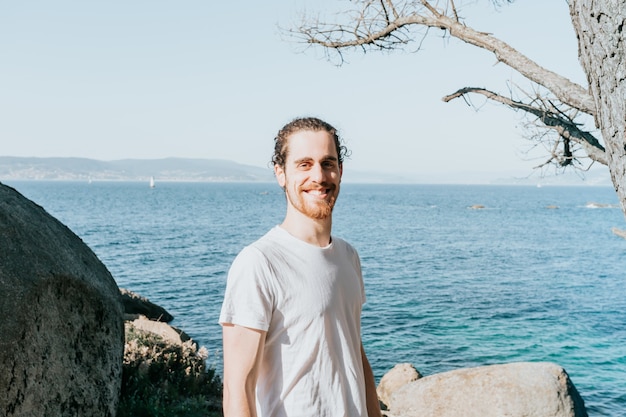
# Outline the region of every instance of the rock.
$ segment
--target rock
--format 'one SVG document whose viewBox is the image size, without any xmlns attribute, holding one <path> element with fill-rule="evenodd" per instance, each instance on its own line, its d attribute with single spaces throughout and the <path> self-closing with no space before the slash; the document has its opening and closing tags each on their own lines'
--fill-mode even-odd
<svg viewBox="0 0 626 417">
<path fill-rule="evenodd" d="M 1 321 L 0 356 L 0 416 L 115 416 L 118 404 L 121 382 L 124 345 L 123 313 L 118 287 L 109 272 L 92 251 L 71 231 L 42 208 L 25 198 L 12 188 L 0 184 L 0 316 L 5 319 Z"/>
<path fill-rule="evenodd" d="M 390 402 L 390 398 L 393 393 L 403 386 L 422 377 L 422 376 L 409 362 L 396 365 L 382 377 L 377 388 L 377 393 L 380 401 L 388 408 Z"/>
<path fill-rule="evenodd" d="M 622 238 L 626 239 L 626 230 L 621 229 L 614 227 L 611 230 L 613 234 Z"/>
<path fill-rule="evenodd" d="M 601 203 L 593 202 L 589 202 L 584 206 L 587 208 L 593 208 L 591 209 L 600 208 L 618 208 L 619 206 L 620 205 L 610 204 Z"/>
<path fill-rule="evenodd" d="M 458 417 L 529 417 L 587 417 L 587 413 L 582 399 L 564 369 L 553 363 L 531 363 L 525 362 L 463 369 L 441 373 L 419 379 L 403 386 L 392 395 L 389 407 L 394 416 L 409 417 Z"/>
<path fill-rule="evenodd" d="M 180 346 L 185 342 L 191 339 L 185 332 L 166 323 L 151 320 L 141 315 L 139 318 L 129 322 L 133 327 L 142 331 L 152 333 L 158 335 L 166 342 L 171 344 Z"/>
<path fill-rule="evenodd" d="M 149 319 L 169 323 L 175 318 L 163 308 L 151 302 L 147 299 L 137 294 L 125 289 L 120 289 L 125 314 L 131 317 L 126 318 L 132 320 L 138 318 L 139 315 L 147 317 Z"/>
</svg>

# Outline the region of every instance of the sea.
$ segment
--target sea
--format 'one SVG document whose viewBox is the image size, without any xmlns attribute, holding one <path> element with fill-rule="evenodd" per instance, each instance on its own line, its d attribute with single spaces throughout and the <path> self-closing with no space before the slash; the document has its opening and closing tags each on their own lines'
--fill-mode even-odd
<svg viewBox="0 0 626 417">
<path fill-rule="evenodd" d="M 421 185 L 359 184 L 344 183 L 334 214 L 333 233 L 349 241 L 360 252 L 367 296 L 362 319 L 363 343 L 378 380 L 397 363 L 410 363 L 425 376 L 461 368 L 523 361 L 556 363 L 565 369 L 584 400 L 590 416 L 626 416 L 626 240 L 611 232 L 613 227 L 626 229 L 625 219 L 613 188 L 586 186 Z M 217 322 L 229 266 L 240 250 L 282 221 L 286 203 L 281 189 L 274 183 L 207 183 L 159 182 L 151 189 L 147 182 L 119 182 L 7 181 L 10 185 L 69 227 L 96 253 L 121 287 L 136 292 L 168 310 L 175 318 L 172 323 L 210 351 L 209 364 L 221 372 L 221 329 Z"/>
</svg>

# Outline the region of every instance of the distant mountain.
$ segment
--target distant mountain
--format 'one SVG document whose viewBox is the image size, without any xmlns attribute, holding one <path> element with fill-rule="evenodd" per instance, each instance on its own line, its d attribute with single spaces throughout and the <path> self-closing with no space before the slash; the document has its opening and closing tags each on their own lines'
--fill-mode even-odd
<svg viewBox="0 0 626 417">
<path fill-rule="evenodd" d="M 229 160 L 211 159 L 168 158 L 160 159 L 127 159 L 111 161 L 105 161 L 83 158 L 40 158 L 0 156 L 0 181 L 19 180 L 74 180 L 78 181 L 101 180 L 148 181 L 151 176 L 157 181 L 240 182 L 275 182 L 273 169 L 240 164 Z M 581 185 L 612 186 L 607 167 L 598 167 L 586 172 L 574 171 L 556 175 L 544 175 L 531 171 L 526 173 L 468 172 L 413 173 L 387 173 L 355 170 L 348 166 L 344 171 L 343 181 L 348 183 L 425 184 L 482 184 L 543 186 L 558 185 Z"/>
<path fill-rule="evenodd" d="M 12 157 L 0 156 L 0 180 L 112 180 L 147 181 L 151 177 L 161 181 L 273 181 L 273 174 L 272 169 L 240 164 L 229 160 L 172 158 L 142 160 L 144 159 L 129 159 L 110 161 L 105 161 L 83 158 L 46 158 Z"/>
</svg>

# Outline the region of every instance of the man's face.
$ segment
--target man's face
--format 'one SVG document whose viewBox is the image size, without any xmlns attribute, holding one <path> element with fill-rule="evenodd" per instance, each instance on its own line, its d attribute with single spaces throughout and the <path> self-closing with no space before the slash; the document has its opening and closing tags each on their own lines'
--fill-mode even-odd
<svg viewBox="0 0 626 417">
<path fill-rule="evenodd" d="M 327 131 L 300 131 L 291 135 L 288 139 L 285 167 L 275 166 L 275 172 L 279 185 L 285 189 L 288 202 L 294 208 L 308 217 L 320 220 L 330 217 L 337 197 L 339 193 L 342 168 L 339 164 L 338 157 L 333 137 Z"/>
</svg>

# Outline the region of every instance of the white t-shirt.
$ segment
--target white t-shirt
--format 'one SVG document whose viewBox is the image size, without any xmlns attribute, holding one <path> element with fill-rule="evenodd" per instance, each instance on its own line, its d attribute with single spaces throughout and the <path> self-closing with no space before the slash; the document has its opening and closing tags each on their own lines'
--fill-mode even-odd
<svg viewBox="0 0 626 417">
<path fill-rule="evenodd" d="M 367 417 L 361 350 L 360 327 L 361 308 L 366 299 L 358 254 L 346 241 L 333 237 L 331 244 L 323 248 L 311 245 L 294 237 L 277 225 L 260 239 L 242 250 L 231 266 L 219 321 L 267 331 L 265 346 L 257 387 L 257 413 L 263 417 L 327 417 Z"/>
</svg>

